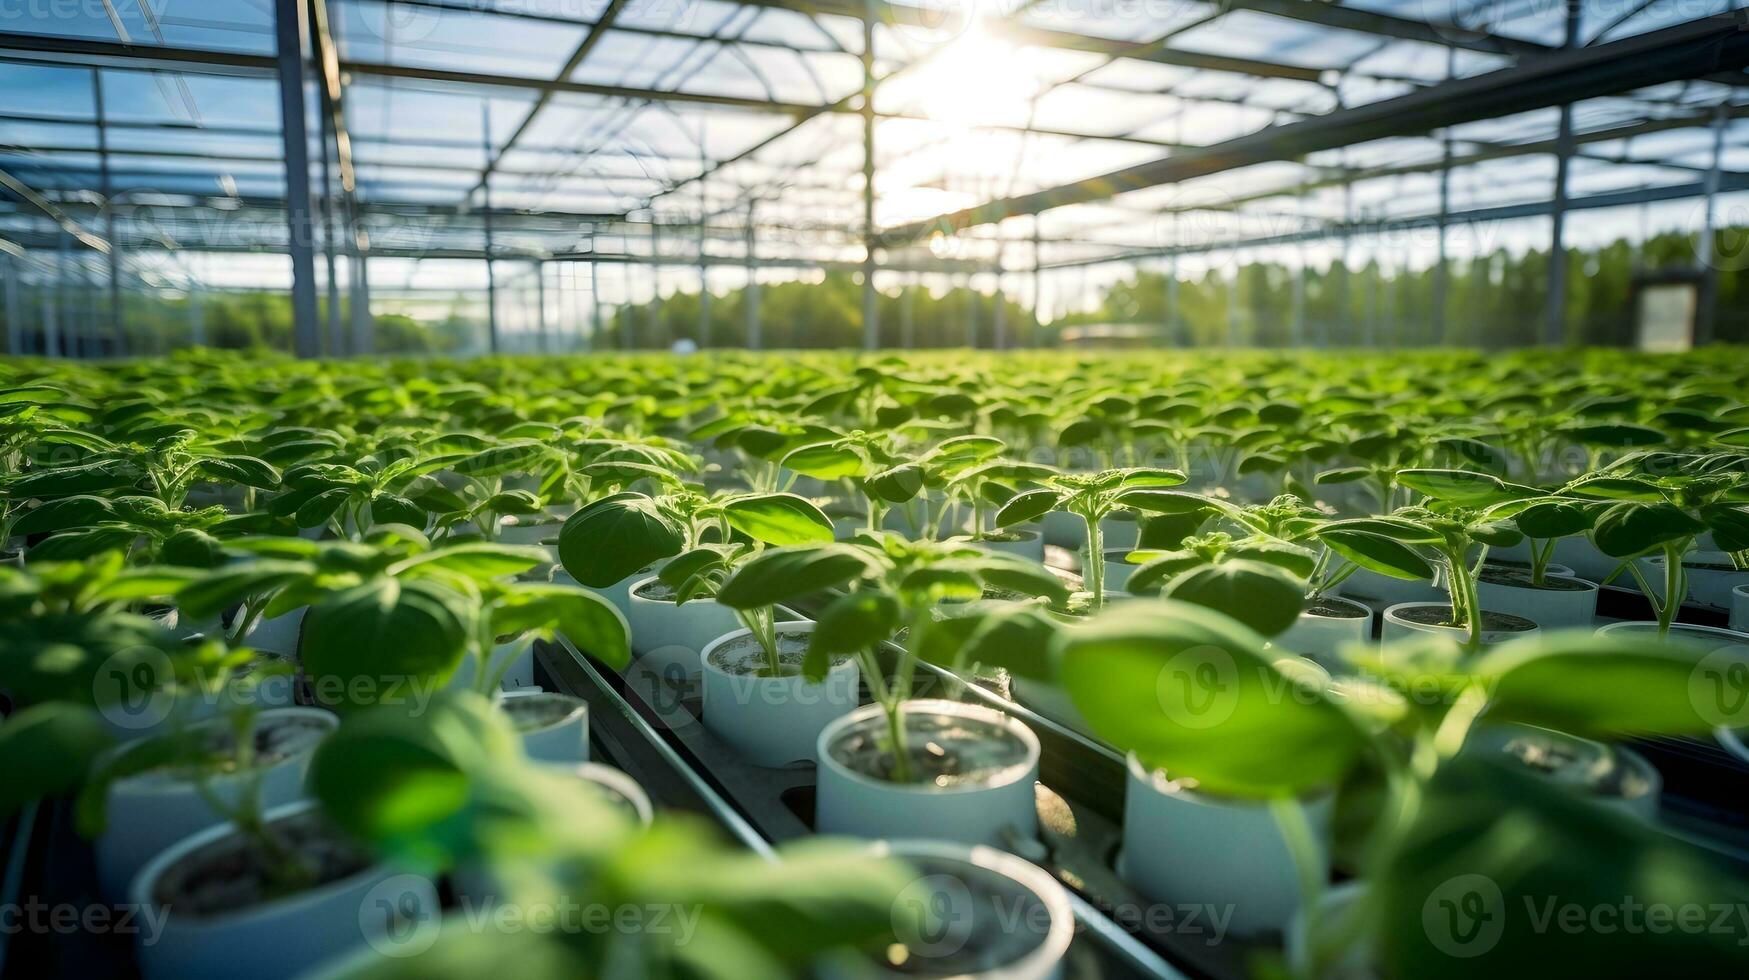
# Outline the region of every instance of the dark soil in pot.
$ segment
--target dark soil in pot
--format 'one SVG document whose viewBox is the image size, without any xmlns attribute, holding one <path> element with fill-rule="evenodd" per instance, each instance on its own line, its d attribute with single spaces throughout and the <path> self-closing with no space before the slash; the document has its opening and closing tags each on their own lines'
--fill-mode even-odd
<svg viewBox="0 0 1749 980">
<path fill-rule="evenodd" d="M 1402 621 L 1419 625 L 1448 627 L 1459 629 L 1465 628 L 1463 624 L 1453 624 L 1452 619 L 1452 608 L 1448 605 L 1419 605 L 1404 609 L 1398 609 L 1392 614 Z M 1526 632 L 1538 628 L 1534 622 L 1518 616 L 1483 610 L 1481 617 L 1481 628 L 1483 632 Z"/>
<path fill-rule="evenodd" d="M 772 677 L 765 648 L 758 639 L 750 635 L 744 635 L 719 645 L 711 652 L 710 663 L 729 675 Z M 776 636 L 782 673 L 774 676 L 794 676 L 801 672 L 812 634 L 807 632 L 789 632 L 779 631 Z M 851 659 L 851 655 L 840 654 L 833 657 L 833 665 L 837 666 Z"/>
<path fill-rule="evenodd" d="M 641 585 L 634 590 L 633 594 L 640 598 L 657 602 L 673 603 L 679 594 L 675 588 L 659 580 L 654 580 Z"/>
<path fill-rule="evenodd" d="M 984 534 L 975 540 L 979 542 L 1012 543 L 1037 539 L 1039 533 L 1026 531 L 992 531 Z"/>
<path fill-rule="evenodd" d="M 1328 597 L 1320 596 L 1312 599 L 1305 612 L 1315 616 L 1340 619 L 1357 619 L 1369 617 L 1371 611 Z"/>
<path fill-rule="evenodd" d="M 953 878 L 967 887 L 954 897 L 971 900 L 963 906 L 954 902 L 951 940 L 932 944 L 929 937 L 894 937 L 898 939 L 923 939 L 919 949 L 911 949 L 902 940 L 887 947 L 879 962 L 884 969 L 903 976 L 946 978 L 986 975 L 1013 965 L 1035 951 L 1044 940 L 1044 933 L 1032 931 L 1048 922 L 1035 895 L 1013 881 L 980 868 L 926 858 L 906 857 L 926 882 Z"/>
<path fill-rule="evenodd" d="M 946 788 L 995 784 L 1029 764 L 1030 747 L 1003 725 L 926 711 L 903 712 L 913 784 Z M 888 721 L 883 712 L 845 729 L 828 749 L 833 759 L 848 769 L 882 781 L 895 782 L 895 758 L 887 743 Z"/>
<path fill-rule="evenodd" d="M 258 716 L 253 731 L 253 766 L 257 769 L 265 769 L 312 750 L 333 728 L 310 716 Z M 201 740 L 197 750 L 202 758 L 201 769 L 207 773 L 226 774 L 237 771 L 233 733 L 228 724 L 202 725 L 187 736 Z M 152 768 L 146 772 L 193 777 L 187 762 L 174 762 Z"/>
<path fill-rule="evenodd" d="M 501 703 L 502 708 L 519 732 L 530 732 L 542 730 L 566 721 L 583 705 L 579 700 L 565 695 L 544 692 L 504 699 Z"/>
<path fill-rule="evenodd" d="M 1585 592 L 1592 587 L 1588 584 L 1572 579 L 1550 576 L 1546 576 L 1540 585 L 1535 583 L 1532 573 L 1528 567 L 1484 565 L 1479 578 L 1481 582 L 1509 587 L 1564 592 Z"/>
<path fill-rule="evenodd" d="M 350 877 L 371 867 L 372 861 L 362 849 L 347 841 L 312 810 L 275 821 L 270 828 L 278 844 L 302 863 L 301 875 L 290 883 L 269 873 L 269 864 L 257 842 L 234 833 L 192 852 L 166 869 L 153 884 L 152 900 L 160 907 L 174 909 L 179 916 L 206 918 L 233 914 Z"/>
</svg>

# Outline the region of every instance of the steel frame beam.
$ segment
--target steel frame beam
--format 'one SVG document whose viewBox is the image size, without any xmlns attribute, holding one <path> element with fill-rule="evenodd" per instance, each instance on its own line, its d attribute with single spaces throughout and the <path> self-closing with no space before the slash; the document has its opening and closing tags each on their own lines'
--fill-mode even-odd
<svg viewBox="0 0 1749 980">
<path fill-rule="evenodd" d="M 1102 201 L 1125 192 L 1221 173 L 1255 164 L 1300 158 L 1311 153 L 1388 137 L 1425 133 L 1480 119 L 1499 117 L 1749 65 L 1749 20 L 1741 12 L 1710 17 L 1599 46 L 1560 52 L 1490 73 L 1454 80 L 1401 96 L 1251 133 L 1233 140 L 1027 194 L 997 200 L 930 219 L 897 226 L 882 233 L 885 243 L 908 243 L 935 231 L 952 231 L 1072 204 Z"/>
</svg>

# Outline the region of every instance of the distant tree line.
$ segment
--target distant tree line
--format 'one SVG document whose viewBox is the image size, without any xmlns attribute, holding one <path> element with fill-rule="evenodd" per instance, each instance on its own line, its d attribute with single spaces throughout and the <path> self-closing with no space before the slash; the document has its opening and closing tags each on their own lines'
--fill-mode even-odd
<svg viewBox="0 0 1749 980">
<path fill-rule="evenodd" d="M 1029 307 L 1030 285 L 1019 276 L 1003 299 L 962 287 L 939 294 L 920 286 L 878 295 L 881 346 L 929 348 L 994 345 L 999 329 L 1010 346 L 1054 346 L 1065 328 L 1098 323 L 1137 324 L 1156 329 L 1161 344 L 1283 346 L 1298 342 L 1336 346 L 1409 346 L 1439 344 L 1509 347 L 1541 342 L 1546 322 L 1548 251 L 1496 252 L 1470 260 L 1453 260 L 1447 265 L 1442 333 L 1432 313 L 1437 293 L 1434 269 L 1383 271 L 1376 259 L 1352 268 L 1340 262 L 1303 273 L 1301 317 L 1295 318 L 1295 267 L 1263 261 L 1180 279 L 1174 291 L 1161 271 L 1141 270 L 1103 290 L 1096 305 L 1038 325 Z M 667 349 L 679 340 L 712 347 L 749 345 L 746 302 L 758 296 L 762 346 L 772 348 L 838 348 L 862 345 L 861 286 L 850 272 L 832 271 L 817 282 L 793 281 L 712 293 L 704 322 L 696 290 L 608 309 L 594 341 L 601 348 Z M 274 291 L 211 291 L 194 298 L 127 292 L 123 301 L 130 349 L 137 353 L 188 346 L 197 327 L 210 347 L 289 349 L 293 346 L 289 297 Z M 1566 337 L 1572 343 L 1619 345 L 1635 338 L 1635 280 L 1694 269 L 1695 237 L 1673 232 L 1653 236 L 1638 248 L 1623 239 L 1598 249 L 1569 252 Z M 443 318 L 423 321 L 395 312 L 373 317 L 376 350 L 383 353 L 454 353 L 480 349 L 487 331 L 477 307 L 458 298 Z M 1749 229 L 1729 227 L 1718 232 L 1717 340 L 1749 343 L 1749 255 L 1739 254 Z M 108 303 L 101 284 L 60 290 L 55 299 L 62 323 L 91 322 L 91 305 Z M 41 290 L 23 289 L 19 305 L 27 352 L 41 352 L 48 299 Z"/>
</svg>

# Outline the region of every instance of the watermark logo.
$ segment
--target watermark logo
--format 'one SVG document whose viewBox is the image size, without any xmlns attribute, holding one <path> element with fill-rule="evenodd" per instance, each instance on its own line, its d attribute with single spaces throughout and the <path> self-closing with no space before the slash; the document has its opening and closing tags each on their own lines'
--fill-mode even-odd
<svg viewBox="0 0 1749 980">
<path fill-rule="evenodd" d="M 947 44 L 965 34 L 980 17 L 979 0 L 910 0 L 889 7 L 893 14 L 891 29 L 906 42 L 917 47 L 932 48 Z"/>
<path fill-rule="evenodd" d="M 1459 958 L 1470 958 L 1486 954 L 1499 942 L 1505 927 L 1506 911 L 1503 893 L 1495 880 L 1480 874 L 1463 874 L 1448 879 L 1432 891 L 1423 905 L 1422 920 L 1424 932 L 1435 948 L 1448 955 Z"/>
<path fill-rule="evenodd" d="M 699 652 L 682 645 L 669 645 L 651 649 L 635 660 L 626 670 L 624 676 L 627 684 L 650 708 L 656 724 L 668 730 L 677 730 L 696 723 L 695 717 L 686 707 L 688 700 L 699 697 L 701 682 L 698 672 L 687 670 L 685 663 L 699 663 Z"/>
<path fill-rule="evenodd" d="M 1749 727 L 1749 644 L 1722 647 L 1713 651 L 1700 661 L 1689 675 L 1689 695 L 1692 706 L 1705 721 L 1717 727 L 1738 728 Z"/>
<path fill-rule="evenodd" d="M 974 901 L 968 887 L 955 876 L 936 874 L 914 879 L 896 898 L 892 913 L 894 936 L 916 957 L 935 959 L 954 955 L 965 947 L 974 932 L 976 915 Z"/>
<path fill-rule="evenodd" d="M 119 729 L 137 731 L 160 725 L 169 717 L 177 701 L 174 669 L 169 658 L 163 651 L 149 647 L 134 647 L 112 653 L 99 667 L 93 678 L 93 698 L 104 718 Z"/>
<path fill-rule="evenodd" d="M 1177 724 L 1194 729 L 1207 729 L 1220 725 L 1229 719 L 1236 709 L 1239 698 L 1238 670 L 1232 655 L 1218 646 L 1200 645 L 1179 652 L 1170 659 L 1157 676 L 1156 685 L 1157 700 L 1166 716 Z"/>
<path fill-rule="evenodd" d="M 429 879 L 415 874 L 399 874 L 379 882 L 366 893 L 359 905 L 358 922 L 362 936 L 371 948 L 382 955 L 400 958 L 414 956 L 424 952 L 435 943 L 440 931 L 438 904 L 434 887 Z"/>
</svg>

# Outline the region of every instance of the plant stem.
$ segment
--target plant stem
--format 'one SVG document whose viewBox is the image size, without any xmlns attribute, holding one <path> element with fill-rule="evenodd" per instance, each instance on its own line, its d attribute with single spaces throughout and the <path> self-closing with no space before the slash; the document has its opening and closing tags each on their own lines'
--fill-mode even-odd
<svg viewBox="0 0 1749 980">
<path fill-rule="evenodd" d="M 1089 591 L 1092 595 L 1092 603 L 1095 608 L 1103 607 L 1104 598 L 1103 539 L 1099 518 L 1093 510 L 1081 511 L 1087 532 L 1088 552 L 1086 564 L 1083 570 L 1083 576 Z"/>
<path fill-rule="evenodd" d="M 1295 866 L 1297 874 L 1304 914 L 1310 916 L 1312 910 L 1316 908 L 1326 883 L 1321 850 L 1303 805 L 1300 800 L 1290 797 L 1277 797 L 1269 800 L 1269 809 Z"/>
</svg>

